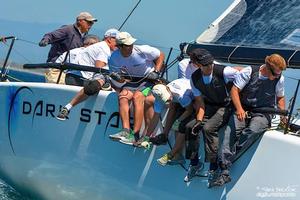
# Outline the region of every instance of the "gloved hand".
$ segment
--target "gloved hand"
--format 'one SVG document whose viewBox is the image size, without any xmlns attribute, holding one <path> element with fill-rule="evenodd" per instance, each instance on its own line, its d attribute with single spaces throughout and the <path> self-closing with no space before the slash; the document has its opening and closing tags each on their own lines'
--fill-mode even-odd
<svg viewBox="0 0 300 200">
<path fill-rule="evenodd" d="M 116 81 L 120 83 L 123 83 L 125 81 L 124 77 L 123 77 L 117 72 L 112 72 L 110 75 L 111 78 Z"/>
<path fill-rule="evenodd" d="M 285 117 L 281 117 L 280 119 L 280 123 L 278 125 L 278 129 L 285 129 L 287 127 L 287 123 L 288 119 Z M 287 129 L 290 130 L 290 128 Z"/>
<path fill-rule="evenodd" d="M 203 126 L 203 124 L 202 120 L 197 120 L 193 127 L 192 128 L 191 134 L 196 135 L 194 136 L 198 135 Z"/>
<path fill-rule="evenodd" d="M 48 41 L 46 39 L 42 39 L 39 43 L 40 48 L 41 47 L 44 47 L 48 45 Z"/>
<path fill-rule="evenodd" d="M 160 76 L 159 72 L 155 71 L 150 72 L 147 76 L 147 79 L 154 80 L 160 79 L 159 78 L 159 74 Z"/>
</svg>

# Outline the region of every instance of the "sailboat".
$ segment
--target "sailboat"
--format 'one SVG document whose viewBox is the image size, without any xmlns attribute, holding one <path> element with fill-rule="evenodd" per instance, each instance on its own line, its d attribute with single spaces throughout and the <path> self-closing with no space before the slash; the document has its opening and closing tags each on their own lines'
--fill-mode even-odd
<svg viewBox="0 0 300 200">
<path fill-rule="evenodd" d="M 300 161 L 296 156 L 300 149 L 300 133 L 276 129 L 276 124 L 257 141 L 242 155 L 236 160 L 231 170 L 232 181 L 224 186 L 208 189 L 207 184 L 207 177 L 194 178 L 192 182 L 186 183 L 182 180 L 186 176 L 187 165 L 162 167 L 156 163 L 156 159 L 171 149 L 173 145 L 153 146 L 149 149 L 137 148 L 122 144 L 109 139 L 108 135 L 117 131 L 121 126 L 117 105 L 117 96 L 115 92 L 103 91 L 74 108 L 66 121 L 58 121 L 55 117 L 60 109 L 64 105 L 79 91 L 80 87 L 71 87 L 64 85 L 18 82 L 1 82 L 0 101 L 0 143 L 0 177 L 22 193 L 37 199 L 131 199 L 172 199 L 177 200 L 201 198 L 206 199 L 279 199 L 284 198 L 299 199 L 300 176 L 297 172 Z M 206 48 L 213 54 L 217 61 L 246 64 L 261 64 L 265 55 L 279 51 L 287 60 L 290 67 L 297 67 L 299 61 L 297 47 L 292 48 L 294 33 L 286 37 L 285 46 L 273 46 L 274 40 L 271 44 L 262 43 L 258 46 L 253 47 L 255 32 L 248 42 L 243 43 L 245 37 L 241 36 L 241 40 L 236 39 L 235 29 L 240 30 L 238 25 L 249 22 L 248 15 L 265 11 L 264 5 L 275 4 L 283 10 L 282 2 L 275 3 L 270 1 L 250 0 L 236 0 L 194 43 L 182 44 L 183 53 L 197 47 Z M 289 112 L 289 120 L 292 125 L 300 124 L 299 113 L 295 113 L 297 93 L 295 91 Z M 235 18 L 235 23 L 228 25 L 228 17 Z M 284 4 L 290 4 L 287 9 L 291 9 L 297 0 Z M 231 27 L 224 31 L 223 26 L 224 22 L 226 27 Z M 26 67 L 38 67 L 32 64 Z M 230 31 L 235 36 L 229 35 Z M 203 148 L 201 152 L 203 158 Z M 70 66 L 75 68 L 79 66 Z"/>
</svg>

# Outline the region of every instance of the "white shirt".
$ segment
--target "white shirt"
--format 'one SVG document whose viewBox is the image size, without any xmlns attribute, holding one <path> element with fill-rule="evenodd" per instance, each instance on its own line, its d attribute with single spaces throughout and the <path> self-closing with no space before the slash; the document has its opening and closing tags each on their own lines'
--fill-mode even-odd
<svg viewBox="0 0 300 200">
<path fill-rule="evenodd" d="M 76 59 L 78 63 L 78 64 L 83 65 L 95 67 L 96 61 L 100 61 L 105 63 L 107 64 L 109 59 L 111 55 L 111 51 L 108 45 L 105 41 L 101 41 L 101 42 L 96 43 L 85 48 L 79 55 Z M 94 73 L 95 72 L 90 72 L 82 71 L 81 73 L 84 78 L 89 79 L 93 77 Z M 108 65 L 105 65 L 107 66 L 102 67 L 102 69 L 109 69 Z"/>
<path fill-rule="evenodd" d="M 121 54 L 120 50 L 117 50 L 113 52 L 109 61 L 109 65 L 111 70 L 114 71 L 120 71 L 121 69 L 128 73 L 129 75 L 138 77 L 140 76 L 144 76 L 150 72 L 154 68 L 155 64 L 156 63 L 152 62 L 160 56 L 160 52 L 161 51 L 156 48 L 146 45 L 134 45 L 132 52 L 132 54 L 128 57 L 123 57 Z"/>
<path fill-rule="evenodd" d="M 187 107 L 192 101 L 194 97 L 193 96 L 190 83 L 190 80 L 185 78 L 179 78 L 181 79 L 177 79 L 171 82 L 167 85 L 169 88 L 172 94 L 172 102 L 178 103 L 183 107 Z M 155 100 L 154 105 L 154 111 L 157 113 L 161 113 L 162 111 L 165 107 L 165 103 L 159 100 Z"/>
<path fill-rule="evenodd" d="M 67 59 L 66 58 L 66 62 L 71 63 L 75 63 L 75 60 L 77 56 L 80 52 L 84 50 L 84 47 L 81 47 L 77 48 L 70 50 L 70 52 Z M 67 52 L 65 52 L 57 58 L 55 62 L 58 63 L 62 63 L 64 60 L 66 56 Z"/>
<path fill-rule="evenodd" d="M 79 54 L 86 48 L 84 47 L 80 47 L 78 48 L 77 48 L 70 50 L 70 52 L 67 59 L 66 58 L 66 62 L 71 63 L 78 64 L 76 59 Z M 62 63 L 65 59 L 67 52 L 65 52 L 57 58 L 55 62 L 58 63 Z M 77 70 L 67 70 L 66 74 L 67 73 L 70 73 L 75 74 L 79 76 L 81 76 L 81 72 Z"/>
<path fill-rule="evenodd" d="M 252 70 L 251 66 L 249 66 L 244 68 L 240 71 L 240 72 L 236 77 L 236 78 L 233 83 L 237 87 L 241 90 L 242 90 L 249 81 L 251 77 Z M 283 97 L 284 95 L 284 77 L 282 74 L 279 80 L 276 85 L 276 90 L 275 88 L 276 96 L 279 97 Z M 260 72 L 259 74 L 259 79 L 264 80 L 264 79 L 268 79 L 268 77 L 264 77 Z M 262 64 L 261 68 L 263 66 Z"/>
<path fill-rule="evenodd" d="M 233 68 L 229 66 L 226 66 L 223 71 L 223 75 L 225 83 L 232 82 L 236 79 L 234 78 L 239 74 L 239 70 Z M 201 96 L 201 91 L 197 88 L 194 85 L 192 80 L 191 79 L 191 83 L 192 91 L 194 96 Z M 205 84 L 210 84 L 210 83 L 212 79 L 212 73 L 208 76 L 202 76 L 203 80 Z"/>
<path fill-rule="evenodd" d="M 192 75 L 192 73 L 198 69 L 199 68 L 195 67 L 191 62 L 190 64 L 190 60 L 191 59 L 187 58 L 185 59 L 184 59 L 178 63 L 178 78 L 185 78 L 190 79 Z"/>
</svg>

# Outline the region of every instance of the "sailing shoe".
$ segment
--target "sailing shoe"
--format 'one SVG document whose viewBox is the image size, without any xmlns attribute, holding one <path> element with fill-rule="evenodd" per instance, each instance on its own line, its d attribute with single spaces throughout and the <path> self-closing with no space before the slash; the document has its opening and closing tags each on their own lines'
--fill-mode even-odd
<svg viewBox="0 0 300 200">
<path fill-rule="evenodd" d="M 134 146 L 139 147 L 145 147 L 141 144 L 145 144 L 147 141 L 150 145 L 149 141 L 149 137 L 148 136 L 145 136 L 141 137 L 138 141 L 133 144 Z"/>
<path fill-rule="evenodd" d="M 167 154 L 164 154 L 161 158 L 157 159 L 157 161 L 160 165 L 164 166 L 167 165 L 168 162 L 171 161 L 172 157 L 169 153 L 165 153 Z"/>
<path fill-rule="evenodd" d="M 122 129 L 122 130 L 114 134 L 110 135 L 109 136 L 110 139 L 115 140 L 119 140 L 124 139 L 128 136 L 130 131 L 127 129 Z"/>
<path fill-rule="evenodd" d="M 208 188 L 211 188 L 215 186 L 218 186 L 218 181 L 217 181 L 219 177 L 219 173 L 218 170 L 211 170 L 209 171 L 208 184 Z"/>
<path fill-rule="evenodd" d="M 168 139 L 165 134 L 160 134 L 158 135 L 154 136 L 156 137 L 152 137 L 148 140 L 153 144 L 155 145 L 159 145 L 166 144 L 167 143 L 167 139 Z"/>
<path fill-rule="evenodd" d="M 124 144 L 132 145 L 137 142 L 138 138 L 136 139 L 135 135 L 131 130 L 130 134 L 128 134 L 125 138 L 121 138 L 119 141 Z"/>
<path fill-rule="evenodd" d="M 198 176 L 204 176 L 202 171 L 204 168 L 204 164 L 201 162 L 199 162 L 198 165 L 194 166 L 190 165 L 188 170 L 187 174 L 184 179 L 185 182 L 189 182 L 191 181 L 193 177 Z"/>
<path fill-rule="evenodd" d="M 181 154 L 177 154 L 166 164 L 173 165 L 181 165 L 186 163 L 184 156 Z"/>
<path fill-rule="evenodd" d="M 230 178 L 229 171 L 227 170 L 222 170 L 222 171 L 219 176 L 218 175 L 216 179 L 211 181 L 209 185 L 210 186 L 209 188 L 216 186 L 221 186 L 231 181 L 231 176 Z"/>
<path fill-rule="evenodd" d="M 69 110 L 67 108 L 63 107 L 60 111 L 58 115 L 56 117 L 57 119 L 63 121 L 70 118 L 68 118 Z"/>
</svg>

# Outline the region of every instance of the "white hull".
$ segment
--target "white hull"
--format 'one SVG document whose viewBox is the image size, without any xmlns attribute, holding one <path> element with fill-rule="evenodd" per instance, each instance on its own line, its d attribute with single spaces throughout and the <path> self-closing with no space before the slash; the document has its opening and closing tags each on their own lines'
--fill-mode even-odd
<svg viewBox="0 0 300 200">
<path fill-rule="evenodd" d="M 108 135 L 117 131 L 121 123 L 117 116 L 118 108 L 116 93 L 101 91 L 97 97 L 93 97 L 74 108 L 70 114 L 70 119 L 66 121 L 59 121 L 53 117 L 57 114 L 61 105 L 65 105 L 75 94 L 81 88 L 50 84 L 36 83 L 0 83 L 0 120 L 0 176 L 22 192 L 44 199 L 131 199 L 135 198 L 142 199 L 240 199 L 247 200 L 260 199 L 264 197 L 268 199 L 281 199 L 286 196 L 290 199 L 300 199 L 300 175 L 297 170 L 300 164 L 297 154 L 300 150 L 300 138 L 292 135 L 284 135 L 278 131 L 268 131 L 259 142 L 255 143 L 232 167 L 232 182 L 220 188 L 207 189 L 207 178 L 196 178 L 189 184 L 182 182 L 186 172 L 181 166 L 171 166 L 161 167 L 155 160 L 170 149 L 168 145 L 156 147 L 147 150 L 136 148 L 109 140 Z"/>
</svg>

